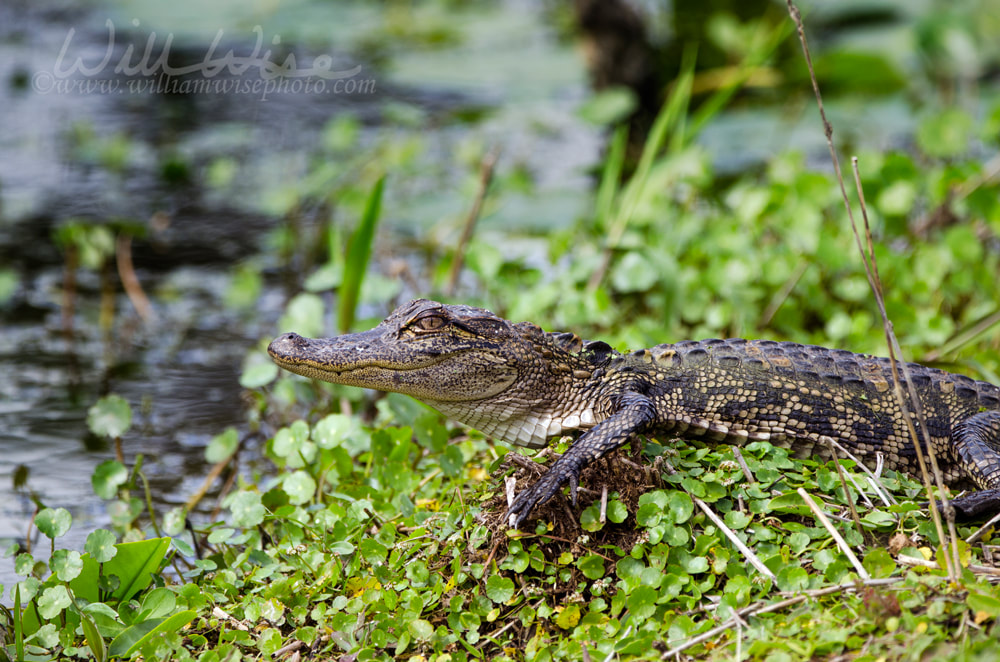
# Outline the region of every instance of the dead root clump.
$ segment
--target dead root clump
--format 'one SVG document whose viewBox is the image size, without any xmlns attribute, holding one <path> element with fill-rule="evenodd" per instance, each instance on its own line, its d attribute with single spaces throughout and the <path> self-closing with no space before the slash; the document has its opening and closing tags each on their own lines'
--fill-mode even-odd
<svg viewBox="0 0 1000 662">
<path fill-rule="evenodd" d="M 540 545 L 548 560 L 554 560 L 566 551 L 580 553 L 582 545 L 591 551 L 614 545 L 627 553 L 640 539 L 642 534 L 637 530 L 635 516 L 640 496 L 646 492 L 664 486 L 658 472 L 642 459 L 641 450 L 631 452 L 620 449 L 582 469 L 576 507 L 572 505 L 568 490 L 563 490 L 547 502 L 534 508 L 520 530 L 524 537 L 534 537 L 539 521 L 547 524 L 547 531 L 541 535 L 546 542 Z M 492 533 L 494 558 L 499 560 L 506 556 L 510 527 L 506 515 L 508 504 L 505 491 L 500 487 L 490 499 L 483 503 L 482 520 Z M 519 493 L 533 484 L 557 458 L 550 456 L 544 464 L 538 463 L 510 452 L 491 478 L 502 487 L 505 476 L 512 476 L 515 481 L 515 493 Z M 599 505 L 606 489 L 608 500 L 616 492 L 617 499 L 627 507 L 628 517 L 619 524 L 607 520 L 598 531 L 585 531 L 581 525 L 581 513 L 595 503 Z"/>
</svg>

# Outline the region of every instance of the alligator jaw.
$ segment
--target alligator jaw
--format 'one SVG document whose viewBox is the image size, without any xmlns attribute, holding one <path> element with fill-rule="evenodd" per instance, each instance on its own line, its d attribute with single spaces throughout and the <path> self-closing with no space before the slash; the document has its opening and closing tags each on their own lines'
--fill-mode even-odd
<svg viewBox="0 0 1000 662">
<path fill-rule="evenodd" d="M 348 383 L 341 380 L 366 369 L 379 369 L 387 371 L 403 371 L 423 369 L 445 360 L 446 356 L 428 356 L 418 360 L 413 357 L 396 360 L 374 351 L 372 341 L 378 339 L 366 338 L 373 332 L 366 332 L 325 339 L 308 339 L 293 333 L 286 333 L 273 340 L 268 347 L 268 354 L 277 365 L 291 372 L 334 383 Z M 380 388 L 377 384 L 369 388 Z M 366 357 L 369 352 L 372 356 Z"/>
<path fill-rule="evenodd" d="M 503 350 L 497 343 L 476 345 L 435 341 L 427 338 L 408 340 L 400 338 L 400 328 L 384 323 L 369 331 L 330 338 L 309 339 L 290 332 L 278 337 L 268 346 L 268 353 L 278 366 L 300 375 L 333 383 L 407 394 L 435 407 L 437 402 L 470 403 L 459 408 L 470 409 L 477 402 L 497 396 L 517 380 L 518 369 L 498 354 Z"/>
</svg>

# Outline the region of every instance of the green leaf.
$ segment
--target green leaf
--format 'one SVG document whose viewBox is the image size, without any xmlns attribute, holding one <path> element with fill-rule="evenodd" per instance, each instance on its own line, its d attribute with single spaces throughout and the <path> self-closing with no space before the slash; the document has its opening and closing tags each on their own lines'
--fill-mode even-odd
<svg viewBox="0 0 1000 662">
<path fill-rule="evenodd" d="M 348 112 L 339 113 L 324 126 L 321 136 L 322 144 L 325 149 L 335 152 L 349 150 L 357 144 L 360 134 L 361 124 L 356 116 Z"/>
<path fill-rule="evenodd" d="M 348 541 L 334 541 L 329 548 L 330 553 L 345 556 L 353 553 L 356 546 Z M 369 537 L 363 540 L 371 540 Z"/>
<path fill-rule="evenodd" d="M 637 524 L 648 528 L 653 527 L 659 524 L 662 518 L 663 512 L 663 507 L 655 503 L 640 503 L 636 516 L 636 520 Z"/>
<path fill-rule="evenodd" d="M 77 577 L 81 572 L 83 566 L 80 553 L 72 550 L 58 549 L 53 552 L 49 562 L 50 567 L 60 581 L 67 582 Z"/>
<path fill-rule="evenodd" d="M 973 119 L 969 114 L 958 108 L 952 107 L 925 118 L 918 127 L 916 136 L 919 147 L 926 154 L 933 157 L 947 158 L 961 155 L 968 149 L 973 127 Z"/>
<path fill-rule="evenodd" d="M 172 536 L 178 536 L 184 531 L 187 515 L 186 509 L 182 506 L 175 506 L 167 511 L 163 516 L 161 522 L 161 529 L 164 534 Z"/>
<path fill-rule="evenodd" d="M 105 575 L 118 577 L 120 584 L 112 593 L 113 599 L 126 600 L 147 587 L 158 572 L 170 546 L 170 538 L 163 537 L 133 542 L 120 543 L 116 546 L 117 552 L 113 558 L 104 564 L 103 569 Z"/>
<path fill-rule="evenodd" d="M 594 94 L 577 110 L 577 114 L 586 121 L 597 126 L 603 126 L 615 124 L 625 119 L 633 112 L 637 105 L 636 95 L 630 88 L 619 86 L 606 88 Z"/>
<path fill-rule="evenodd" d="M 314 497 L 317 486 L 315 480 L 306 471 L 298 470 L 290 474 L 285 475 L 282 481 L 282 486 L 289 498 L 289 502 L 295 505 L 301 505 L 310 502 Z"/>
<path fill-rule="evenodd" d="M 83 550 L 99 563 L 103 563 L 112 559 L 117 553 L 117 549 L 115 545 L 116 540 L 115 536 L 112 532 L 102 529 L 98 529 L 89 533 Z"/>
<path fill-rule="evenodd" d="M 127 401 L 120 396 L 112 394 L 99 399 L 88 411 L 87 424 L 93 434 L 114 439 L 122 436 L 130 428 L 132 416 L 130 407 Z"/>
<path fill-rule="evenodd" d="M 810 543 L 810 539 L 808 535 L 800 531 L 791 534 L 786 539 L 790 549 L 795 554 L 801 554 Z"/>
<path fill-rule="evenodd" d="M 806 515 L 810 513 L 808 506 L 804 504 L 801 497 L 798 493 L 793 491 L 778 496 L 771 499 L 768 503 L 765 512 L 780 512 L 801 515 Z M 758 480 L 761 472 L 757 472 Z"/>
<path fill-rule="evenodd" d="M 331 290 L 337 287 L 341 284 L 343 277 L 343 270 L 342 265 L 338 262 L 332 260 L 323 264 L 306 278 L 303 284 L 303 288 L 309 292 L 323 292 Z"/>
<path fill-rule="evenodd" d="M 114 460 L 108 460 L 99 464 L 95 469 L 91 479 L 93 489 L 96 495 L 104 499 L 110 499 L 115 497 L 119 487 L 127 481 L 128 477 L 128 471 L 122 463 Z"/>
<path fill-rule="evenodd" d="M 414 619 L 407 622 L 407 628 L 410 633 L 415 639 L 425 641 L 431 638 L 434 632 L 433 624 L 423 619 Z"/>
<path fill-rule="evenodd" d="M 251 308 L 259 301 L 262 288 L 262 280 L 260 270 L 254 263 L 244 262 L 236 267 L 231 273 L 229 283 L 223 296 L 227 306 L 238 308 Z"/>
<path fill-rule="evenodd" d="M 65 586 L 61 585 L 45 588 L 37 602 L 39 614 L 46 620 L 50 620 L 56 617 L 72 603 L 68 592 Z"/>
<path fill-rule="evenodd" d="M 598 503 L 595 503 L 585 509 L 581 514 L 581 528 L 586 531 L 591 532 L 599 531 L 603 528 L 603 524 L 600 520 L 600 508 Z"/>
<path fill-rule="evenodd" d="M 405 571 L 406 576 L 414 586 L 419 586 L 426 585 L 430 575 L 427 565 L 421 561 L 414 561 L 407 564 Z"/>
<path fill-rule="evenodd" d="M 33 571 L 35 563 L 33 556 L 29 553 L 25 552 L 17 555 L 15 559 L 14 570 L 16 574 L 25 576 L 30 575 Z"/>
<path fill-rule="evenodd" d="M 577 560 L 576 565 L 587 579 L 595 580 L 603 577 L 605 572 L 604 559 L 600 556 L 596 554 L 589 554 Z"/>
<path fill-rule="evenodd" d="M 656 265 L 641 253 L 637 251 L 630 251 L 624 255 L 620 261 L 615 265 L 611 273 L 611 283 L 615 290 L 622 293 L 644 292 L 651 289 L 657 282 L 659 278 L 659 273 Z"/>
<path fill-rule="evenodd" d="M 212 438 L 207 447 L 205 453 L 206 460 L 210 463 L 215 464 L 232 456 L 236 450 L 239 442 L 238 431 L 233 427 L 228 427 L 226 430 Z"/>
<path fill-rule="evenodd" d="M 982 593 L 975 591 L 970 591 L 966 599 L 967 604 L 970 609 L 975 612 L 983 612 L 993 618 L 1000 617 L 1000 600 L 997 596 L 986 593 Z"/>
<path fill-rule="evenodd" d="M 910 213 L 918 197 L 918 191 L 914 182 L 903 180 L 898 180 L 885 188 L 879 193 L 876 199 L 876 205 L 881 212 L 887 215 L 903 216 Z"/>
<path fill-rule="evenodd" d="M 615 523 L 621 523 L 628 517 L 628 510 L 624 503 L 616 499 L 613 500 L 609 501 L 607 508 L 607 519 Z"/>
<path fill-rule="evenodd" d="M 561 628 L 567 630 L 576 627 L 580 620 L 581 613 L 579 604 L 573 604 L 565 606 L 557 615 L 555 621 L 556 625 Z"/>
<path fill-rule="evenodd" d="M 176 632 L 180 630 L 193 620 L 198 614 L 193 610 L 185 610 L 166 618 L 160 618 L 150 619 L 134 625 L 127 628 L 112 641 L 109 650 L 109 654 L 114 657 L 128 657 L 137 652 L 142 645 L 160 633 Z"/>
<path fill-rule="evenodd" d="M 877 578 L 882 578 L 890 576 L 896 570 L 896 563 L 886 549 L 879 547 L 875 547 L 868 551 L 863 557 L 862 564 L 872 577 Z"/>
<path fill-rule="evenodd" d="M 158 572 L 171 542 L 171 538 L 153 538 L 153 539 L 117 544 L 112 558 L 100 565 L 89 553 L 82 556 L 83 568 L 80 574 L 69 583 L 75 596 L 95 604 L 99 599 L 99 579 L 101 575 L 110 580 L 113 588 L 109 599 L 118 601 L 126 600 L 147 587 Z M 107 556 L 107 551 L 98 549 Z"/>
<path fill-rule="evenodd" d="M 672 547 L 679 547 L 687 544 L 690 538 L 687 528 L 683 526 L 675 526 L 671 524 L 663 524 L 662 541 Z"/>
<path fill-rule="evenodd" d="M 328 415 L 315 424 L 311 437 L 319 448 L 326 449 L 337 447 L 352 434 L 360 432 L 360 427 L 356 419 L 346 415 L 337 413 Z"/>
<path fill-rule="evenodd" d="M 702 556 L 690 556 L 683 559 L 681 566 L 683 570 L 689 574 L 697 574 L 707 572 L 709 568 L 709 563 L 707 558 Z"/>
<path fill-rule="evenodd" d="M 86 613 L 80 613 L 81 624 L 87 644 L 96 662 L 104 662 L 107 658 L 108 651 L 106 643 L 100 633 L 92 617 Z"/>
<path fill-rule="evenodd" d="M 780 590 L 785 591 L 799 591 L 807 589 L 809 585 L 809 576 L 806 570 L 800 567 L 790 566 L 786 566 L 778 571 L 776 578 L 776 583 Z"/>
<path fill-rule="evenodd" d="M 168 588 L 163 587 L 159 587 L 152 590 L 143 597 L 139 618 L 144 620 L 152 618 L 159 618 L 167 616 L 176 609 L 176 594 Z"/>
<path fill-rule="evenodd" d="M 365 275 L 377 224 L 380 217 L 382 197 L 385 179 L 384 174 L 377 181 L 371 192 L 359 224 L 349 240 L 342 284 L 339 292 L 338 309 L 338 321 L 341 332 L 346 333 L 352 329 L 356 307 L 363 280 Z"/>
<path fill-rule="evenodd" d="M 240 386 L 247 389 L 253 389 L 263 387 L 276 379 L 280 372 L 278 367 L 266 353 L 255 349 L 247 354 L 244 360 L 239 381 Z"/>
<path fill-rule="evenodd" d="M 744 529 L 750 522 L 752 517 L 741 511 L 737 510 L 731 510 L 725 514 L 724 521 L 727 526 L 733 529 Z"/>
<path fill-rule="evenodd" d="M 493 575 L 487 579 L 486 586 L 486 591 L 487 597 L 495 603 L 505 603 L 513 597 L 515 585 L 513 581 L 509 578 Z"/>
<path fill-rule="evenodd" d="M 84 607 L 81 611 L 91 618 L 98 631 L 103 638 L 113 638 L 122 632 L 126 627 L 121 621 L 117 612 L 106 604 L 98 602 L 92 602 Z"/>
<path fill-rule="evenodd" d="M 11 300 L 18 290 L 19 282 L 18 273 L 11 269 L 0 269 L 0 306 L 4 306 Z"/>
<path fill-rule="evenodd" d="M 23 617 L 15 616 L 14 621 L 14 640 L 16 660 L 25 660 L 23 622 Z M 20 588 L 22 584 L 20 582 L 15 586 L 14 593 L 14 614 L 17 615 L 22 615 Z"/>
<path fill-rule="evenodd" d="M 669 513 L 674 524 L 681 524 L 687 521 L 692 515 L 694 511 L 694 504 L 691 498 L 687 493 L 679 491 L 671 491 L 667 493 L 667 512 Z"/>
<path fill-rule="evenodd" d="M 279 429 L 275 436 L 271 446 L 274 455 L 285 460 L 288 466 L 294 468 L 300 468 L 315 458 L 316 452 L 316 445 L 309 440 L 309 427 L 303 420 L 297 420 L 287 427 Z"/>
<path fill-rule="evenodd" d="M 242 491 L 236 493 L 228 499 L 228 506 L 233 516 L 233 522 L 238 526 L 245 528 L 255 527 L 263 521 L 266 511 L 262 504 L 260 494 L 253 492 Z"/>
<path fill-rule="evenodd" d="M 51 509 L 46 507 L 35 515 L 35 525 L 39 531 L 52 540 L 63 535 L 68 531 L 72 523 L 72 517 L 68 510 L 64 508 Z"/>
<path fill-rule="evenodd" d="M 641 622 L 650 617 L 655 613 L 658 594 L 653 587 L 642 585 L 635 588 L 626 598 L 626 605 L 633 618 L 637 622 Z"/>
<path fill-rule="evenodd" d="M 213 530 L 208 537 L 208 542 L 213 545 L 229 542 L 228 541 L 235 536 L 236 530 L 230 527 L 221 527 Z"/>
<path fill-rule="evenodd" d="M 369 537 L 364 537 L 359 542 L 358 547 L 364 559 L 369 563 L 373 565 L 378 565 L 384 563 L 388 552 L 386 546 L 373 538 Z M 353 545 L 351 550 L 347 552 L 337 552 L 340 553 L 350 553 L 353 549 Z"/>
<path fill-rule="evenodd" d="M 293 330 L 301 335 L 309 337 L 316 337 L 321 335 L 324 328 L 324 304 L 320 297 L 311 293 L 299 293 L 290 300 L 286 308 L 285 314 L 280 319 L 278 325 L 281 330 Z"/>
</svg>

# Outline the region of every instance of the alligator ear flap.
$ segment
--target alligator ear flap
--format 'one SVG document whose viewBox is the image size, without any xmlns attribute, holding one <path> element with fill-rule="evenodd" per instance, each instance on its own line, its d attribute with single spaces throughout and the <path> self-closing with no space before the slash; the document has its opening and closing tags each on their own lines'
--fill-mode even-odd
<svg viewBox="0 0 1000 662">
<path fill-rule="evenodd" d="M 588 359 L 595 364 L 601 363 L 608 359 L 608 355 L 615 351 L 605 341 L 587 341 L 583 346 L 583 350 L 591 355 Z"/>
</svg>

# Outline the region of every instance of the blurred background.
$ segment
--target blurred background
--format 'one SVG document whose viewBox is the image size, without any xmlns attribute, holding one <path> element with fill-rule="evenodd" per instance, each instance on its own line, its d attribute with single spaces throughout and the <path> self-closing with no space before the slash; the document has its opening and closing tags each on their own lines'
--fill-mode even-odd
<svg viewBox="0 0 1000 662">
<path fill-rule="evenodd" d="M 109 522 L 124 531 L 141 509 L 127 499 L 109 503 L 95 493 L 91 474 L 120 451 L 132 466 L 140 455 L 150 501 L 163 513 L 183 505 L 209 474 L 205 451 L 213 439 L 239 440 L 244 479 L 260 479 L 255 452 L 279 425 L 312 412 L 375 406 L 348 402 L 344 391 L 280 377 L 263 352 L 268 339 L 287 329 L 314 336 L 370 327 L 400 302 L 418 296 L 483 305 L 507 317 L 605 339 L 620 349 L 705 336 L 769 337 L 884 353 L 884 338 L 839 194 L 797 36 L 784 3 L 761 0 L 424 2 L 305 0 L 238 2 L 7 0 L 0 6 L 0 535 L 6 544 L 23 542 L 38 504 L 69 508 L 76 522 L 66 546 Z M 997 382 L 1000 136 L 1000 3 L 890 0 L 800 2 L 818 77 L 841 156 L 858 155 L 891 318 L 909 357 Z M 114 433 L 115 412 L 94 404 L 111 393 L 127 402 L 132 424 Z M 13 569 L 0 564 L 0 582 L 10 582 Z"/>
</svg>

